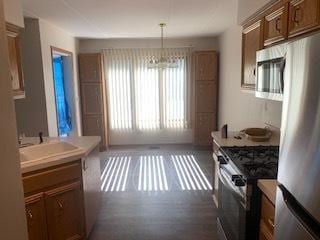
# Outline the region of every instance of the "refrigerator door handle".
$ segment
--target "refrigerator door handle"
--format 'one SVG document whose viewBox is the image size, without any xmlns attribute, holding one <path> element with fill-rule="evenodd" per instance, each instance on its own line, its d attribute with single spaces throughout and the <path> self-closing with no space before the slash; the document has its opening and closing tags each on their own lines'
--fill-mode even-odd
<svg viewBox="0 0 320 240">
<path fill-rule="evenodd" d="M 278 186 L 282 193 L 283 199 L 287 207 L 293 215 L 300 223 L 311 236 L 316 240 L 320 240 L 320 223 L 311 216 L 300 204 L 286 189 L 282 184 L 279 184 Z"/>
</svg>

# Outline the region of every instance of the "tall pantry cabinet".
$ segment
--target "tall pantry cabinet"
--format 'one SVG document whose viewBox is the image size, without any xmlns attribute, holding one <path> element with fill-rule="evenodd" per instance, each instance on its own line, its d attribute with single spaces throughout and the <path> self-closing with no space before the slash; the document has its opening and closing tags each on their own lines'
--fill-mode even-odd
<svg viewBox="0 0 320 240">
<path fill-rule="evenodd" d="M 101 136 L 100 150 L 105 150 L 107 147 L 108 140 L 107 133 L 107 124 L 106 101 L 106 88 L 104 79 L 103 62 L 103 57 L 101 53 L 92 53 L 88 54 L 79 54 L 79 73 L 81 96 L 82 124 L 83 136 Z"/>
<path fill-rule="evenodd" d="M 193 63 L 195 94 L 195 98 L 194 111 L 195 115 L 194 120 L 195 121 L 194 128 L 194 145 L 199 146 L 210 146 L 212 143 L 211 132 L 216 130 L 217 120 L 217 104 L 218 82 L 218 57 L 217 52 L 213 51 L 199 51 L 194 53 L 193 58 Z"/>
</svg>

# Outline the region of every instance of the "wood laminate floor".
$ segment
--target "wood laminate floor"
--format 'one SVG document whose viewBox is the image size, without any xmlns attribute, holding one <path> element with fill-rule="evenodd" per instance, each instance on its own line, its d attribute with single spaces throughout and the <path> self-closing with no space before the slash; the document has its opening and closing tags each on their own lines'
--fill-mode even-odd
<svg viewBox="0 0 320 240">
<path fill-rule="evenodd" d="M 160 148 L 144 147 L 116 148 L 101 154 L 101 162 L 103 189 L 102 207 L 96 224 L 90 236 L 90 240 L 161 240 L 172 240 L 176 239 L 187 240 L 217 240 L 216 221 L 217 210 L 214 205 L 211 194 L 211 189 L 213 162 L 210 151 L 201 151 L 193 150 L 191 146 L 174 146 L 160 146 Z"/>
</svg>

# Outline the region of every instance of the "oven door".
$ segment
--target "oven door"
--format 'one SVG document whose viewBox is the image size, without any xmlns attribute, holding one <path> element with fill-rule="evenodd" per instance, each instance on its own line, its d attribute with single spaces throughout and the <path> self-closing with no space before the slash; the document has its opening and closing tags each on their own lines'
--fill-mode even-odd
<svg viewBox="0 0 320 240">
<path fill-rule="evenodd" d="M 229 164 L 220 164 L 218 173 L 219 179 L 218 217 L 218 228 L 222 234 L 223 238 L 230 240 L 245 240 L 246 218 L 246 195 L 244 191 L 245 186 L 241 187 L 236 187 L 232 180 L 232 176 L 233 174 L 229 167 Z"/>
</svg>

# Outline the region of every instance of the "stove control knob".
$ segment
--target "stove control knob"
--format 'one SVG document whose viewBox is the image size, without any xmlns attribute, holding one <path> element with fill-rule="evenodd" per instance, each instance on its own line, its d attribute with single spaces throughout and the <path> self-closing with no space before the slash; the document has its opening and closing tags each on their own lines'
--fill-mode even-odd
<svg viewBox="0 0 320 240">
<path fill-rule="evenodd" d="M 240 187 L 241 187 L 245 186 L 245 182 L 242 178 L 241 176 L 237 176 L 239 177 L 235 177 L 233 181 L 234 181 L 234 185 Z"/>
</svg>

